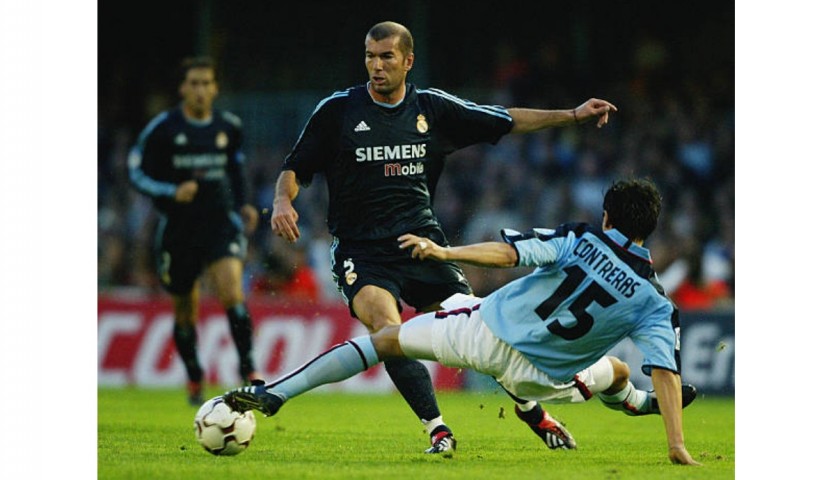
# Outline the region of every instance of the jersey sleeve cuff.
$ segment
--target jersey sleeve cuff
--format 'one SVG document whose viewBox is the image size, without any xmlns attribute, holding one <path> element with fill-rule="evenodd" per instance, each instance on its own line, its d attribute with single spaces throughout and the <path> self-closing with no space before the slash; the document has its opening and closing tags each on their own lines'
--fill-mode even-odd
<svg viewBox="0 0 840 480">
<path fill-rule="evenodd" d="M 670 366 L 666 366 L 649 364 L 643 364 L 641 367 L 642 372 L 647 376 L 651 376 L 652 369 L 657 368 L 669 371 L 679 376 L 681 373 L 680 371 Z"/>
<path fill-rule="evenodd" d="M 524 239 L 524 236 L 519 232 L 515 230 L 506 228 L 501 230 L 501 236 L 504 242 L 510 244 L 514 249 L 516 254 L 516 258 L 515 265 L 520 266 L 521 257 L 518 249 L 515 243 L 518 240 Z"/>
</svg>

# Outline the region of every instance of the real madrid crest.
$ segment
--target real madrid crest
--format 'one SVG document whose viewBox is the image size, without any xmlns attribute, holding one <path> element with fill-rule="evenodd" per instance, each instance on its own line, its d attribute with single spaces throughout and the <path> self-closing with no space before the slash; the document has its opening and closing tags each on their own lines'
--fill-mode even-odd
<svg viewBox="0 0 840 480">
<path fill-rule="evenodd" d="M 221 131 L 217 134 L 216 139 L 216 144 L 217 148 L 223 149 L 227 146 L 229 141 L 228 137 L 225 132 Z"/>
<path fill-rule="evenodd" d="M 429 127 L 424 115 L 420 114 L 417 117 L 417 121 L 416 125 L 417 129 L 420 133 L 425 133 L 427 132 Z"/>
</svg>

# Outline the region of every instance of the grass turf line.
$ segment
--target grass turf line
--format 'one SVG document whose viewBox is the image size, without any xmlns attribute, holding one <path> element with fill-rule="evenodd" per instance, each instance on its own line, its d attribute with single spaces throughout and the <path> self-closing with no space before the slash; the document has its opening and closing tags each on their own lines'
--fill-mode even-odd
<svg viewBox="0 0 840 480">
<path fill-rule="evenodd" d="M 203 450 L 195 440 L 192 425 L 196 408 L 187 405 L 183 390 L 101 389 L 98 393 L 98 431 L 97 466 L 99 479 L 188 479 L 229 478 L 360 479 L 383 478 L 424 479 L 526 479 L 535 478 L 593 479 L 714 479 L 735 477 L 735 398 L 699 397 L 684 413 L 686 445 L 703 467 L 693 468 L 669 465 L 663 424 L 659 416 L 630 417 L 604 407 L 597 399 L 578 405 L 546 405 L 549 411 L 568 426 L 578 443 L 577 451 L 551 451 L 514 415 L 512 402 L 500 391 L 472 393 L 440 392 L 437 397 L 446 422 L 452 427 L 459 444 L 454 459 L 422 454 L 429 441 L 421 425 L 398 394 L 370 395 L 313 392 L 293 399 L 273 417 L 267 418 L 258 413 L 256 436 L 248 449 L 236 457 L 214 457 Z"/>
</svg>

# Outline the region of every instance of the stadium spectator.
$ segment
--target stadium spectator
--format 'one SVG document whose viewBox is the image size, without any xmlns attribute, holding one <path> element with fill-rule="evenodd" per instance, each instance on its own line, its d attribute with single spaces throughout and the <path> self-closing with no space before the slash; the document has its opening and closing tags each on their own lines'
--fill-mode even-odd
<svg viewBox="0 0 840 480">
<path fill-rule="evenodd" d="M 230 113 L 213 108 L 218 92 L 215 64 L 211 58 L 186 58 L 182 63 L 179 91 L 183 101 L 176 107 L 159 114 L 145 128 L 127 158 L 130 182 L 141 193 L 151 198 L 160 216 L 155 244 L 155 262 L 161 285 L 171 296 L 174 306 L 174 342 L 187 371 L 188 402 L 193 405 L 203 404 L 203 370 L 198 359 L 196 326 L 200 293 L 200 277 L 205 272 L 215 294 L 225 309 L 240 361 L 239 372 L 244 382 L 257 378 L 252 356 L 252 322 L 244 300 L 242 284 L 243 260 L 247 250 L 245 234 L 254 231 L 258 218 L 257 210 L 246 202 L 246 181 L 243 175 L 242 130 L 239 118 Z"/>
<path fill-rule="evenodd" d="M 663 286 L 668 285 L 667 290 L 675 303 L 685 310 L 713 309 L 720 305 L 728 305 L 728 300 L 731 296 L 730 287 L 725 278 L 728 265 L 725 260 L 721 259 L 715 244 L 710 242 L 702 252 L 700 244 L 691 237 L 678 237 L 682 248 L 681 256 L 671 263 L 660 278 Z"/>
<path fill-rule="evenodd" d="M 256 409 L 271 417 L 286 401 L 321 385 L 344 380 L 388 359 L 405 357 L 436 361 L 449 367 L 468 368 L 491 376 L 517 401 L 516 412 L 540 437 L 550 433 L 548 447 L 572 449 L 577 445 L 570 432 L 537 403 L 580 403 L 597 395 L 604 405 L 631 416 L 662 414 L 672 463 L 698 465 L 685 447 L 681 410 L 697 396 L 692 385 L 681 385 L 677 310 L 657 282 L 649 250 L 642 245 L 656 227 L 662 202 L 656 186 L 645 179 L 614 182 L 603 196 L 603 217 L 600 230 L 583 223 L 566 223 L 555 229 L 536 229 L 526 234 L 504 229 L 502 242 L 485 242 L 457 247 L 440 246 L 433 239 L 407 234 L 399 237 L 400 247 L 419 261 L 460 262 L 487 267 L 537 266 L 535 271 L 482 298 L 457 293 L 443 302 L 441 311 L 423 314 L 402 325 L 388 325 L 374 333 L 335 346 L 290 373 L 267 384 L 261 382 L 227 392 L 222 398 L 234 411 Z M 642 372 L 652 377 L 653 392 L 637 390 L 629 379 L 629 365 L 605 353 L 625 338 L 630 338 L 643 354 Z"/>
<path fill-rule="evenodd" d="M 442 301 L 455 293 L 473 293 L 462 270 L 454 263 L 420 263 L 398 248 L 397 236 L 407 233 L 429 236 L 444 245 L 448 242 L 432 209 L 432 201 L 446 154 L 470 145 L 497 142 L 505 133 L 522 133 L 595 121 L 600 129 L 617 107 L 606 101 L 592 98 L 574 109 L 543 110 L 477 105 L 436 89 L 421 89 L 405 81 L 414 64 L 413 39 L 407 28 L 391 21 L 374 25 L 365 37 L 365 63 L 370 80 L 365 84 L 337 92 L 322 100 L 313 112 L 291 153 L 287 156 L 277 182 L 271 224 L 276 234 L 294 243 L 300 236 L 298 225 L 299 214 L 292 205 L 301 186 L 309 186 L 315 174 L 325 175 L 329 189 L 328 221 L 333 240 L 334 275 L 352 316 L 358 319 L 372 332 L 401 323 L 400 298 L 419 311 L 436 310 Z M 385 362 L 385 370 L 427 430 L 432 445 L 426 453 L 446 453 L 455 446 L 451 430 L 442 420 L 428 371 L 420 362 L 409 359 L 393 359 Z"/>
<path fill-rule="evenodd" d="M 315 270 L 308 264 L 306 246 L 291 244 L 279 241 L 276 236 L 270 248 L 261 263 L 263 268 L 255 274 L 251 288 L 253 292 L 296 302 L 315 303 L 320 299 L 320 286 Z"/>
</svg>

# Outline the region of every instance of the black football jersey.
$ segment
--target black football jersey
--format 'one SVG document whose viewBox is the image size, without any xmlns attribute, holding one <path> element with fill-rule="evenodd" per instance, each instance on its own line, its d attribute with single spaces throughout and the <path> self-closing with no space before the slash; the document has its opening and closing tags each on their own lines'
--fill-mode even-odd
<svg viewBox="0 0 840 480">
<path fill-rule="evenodd" d="M 245 186 L 243 174 L 242 133 L 240 118 L 228 112 L 214 110 L 211 119 L 206 122 L 198 122 L 185 117 L 180 107 L 162 113 L 153 119 L 140 134 L 137 144 L 131 150 L 128 163 L 131 183 L 139 191 L 152 199 L 156 208 L 170 219 L 196 223 L 208 222 L 229 215 L 230 211 L 239 209 L 245 202 Z M 173 199 L 178 184 L 191 179 L 196 180 L 199 185 L 196 197 L 189 203 L 178 203 Z"/>
<path fill-rule="evenodd" d="M 329 192 L 328 226 L 332 234 L 345 241 L 385 239 L 438 223 L 432 208 L 432 197 L 447 154 L 464 147 L 480 143 L 495 143 L 512 129 L 512 119 L 505 108 L 498 106 L 477 105 L 437 89 L 418 89 L 409 83 L 404 101 L 395 106 L 374 102 L 365 84 L 337 92 L 322 100 L 316 107 L 294 147 L 285 160 L 282 170 L 293 170 L 303 186 L 309 185 L 315 174 L 324 174 Z"/>
</svg>

